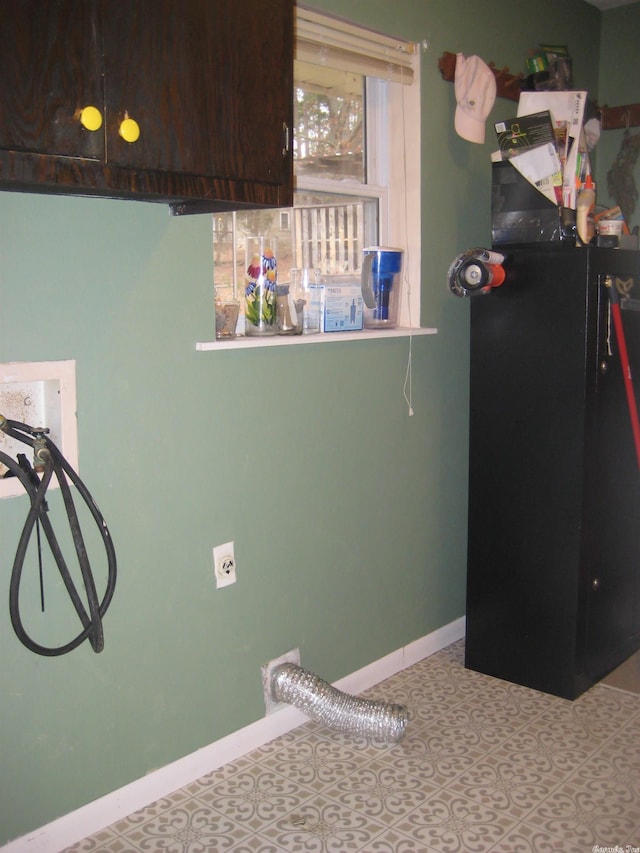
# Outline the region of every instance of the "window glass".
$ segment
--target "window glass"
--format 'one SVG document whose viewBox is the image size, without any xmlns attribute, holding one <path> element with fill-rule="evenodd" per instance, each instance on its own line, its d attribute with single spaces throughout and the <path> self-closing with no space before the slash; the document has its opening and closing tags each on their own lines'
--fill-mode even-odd
<svg viewBox="0 0 640 853">
<path fill-rule="evenodd" d="M 352 180 L 362 183 L 366 181 L 364 85 L 365 78 L 361 75 L 296 60 L 294 68 L 295 94 L 294 168 L 298 179 L 308 177 L 335 180 Z"/>
<path fill-rule="evenodd" d="M 282 283 L 289 282 L 289 269 L 295 265 L 292 261 L 293 251 L 291 221 L 291 211 L 287 209 L 260 209 L 230 213 L 216 214 L 213 221 L 214 277 L 215 296 L 220 299 L 242 298 L 244 294 L 245 274 L 249 264 L 249 242 L 251 238 L 262 237 L 267 238 L 276 257 L 278 280 Z"/>
<path fill-rule="evenodd" d="M 295 233 L 295 267 L 318 267 L 324 275 L 336 276 L 354 273 L 360 270 L 363 248 L 377 242 L 378 199 L 352 195 L 344 195 L 307 191 L 299 191 L 296 196 L 296 205 L 293 212 Z"/>
<path fill-rule="evenodd" d="M 296 206 L 292 209 L 243 211 L 232 214 L 219 214 L 214 217 L 214 278 L 216 295 L 222 299 L 241 296 L 245 273 L 248 265 L 247 248 L 249 239 L 259 236 L 268 238 L 277 258 L 278 282 L 288 283 L 291 267 L 318 267 L 324 276 L 353 276 L 359 272 L 363 249 L 368 245 L 375 244 L 377 236 L 378 200 L 374 198 L 309 191 L 296 193 Z"/>
<path fill-rule="evenodd" d="M 216 299 L 236 298 L 243 306 L 251 237 L 266 238 L 277 259 L 277 283 L 289 284 L 291 268 L 317 267 L 326 281 L 359 277 L 364 248 L 371 245 L 406 246 L 406 275 L 419 282 L 420 252 L 419 112 L 420 106 L 418 59 L 408 42 L 403 51 L 393 39 L 299 8 L 294 71 L 294 116 L 293 149 L 296 186 L 293 209 L 240 211 L 216 214 L 213 219 L 214 283 Z M 404 326 L 420 316 L 419 287 L 408 287 L 408 300 L 403 300 Z M 402 67 L 398 77 L 387 59 L 391 54 Z M 406 178 L 408 167 L 413 178 L 410 185 Z"/>
</svg>

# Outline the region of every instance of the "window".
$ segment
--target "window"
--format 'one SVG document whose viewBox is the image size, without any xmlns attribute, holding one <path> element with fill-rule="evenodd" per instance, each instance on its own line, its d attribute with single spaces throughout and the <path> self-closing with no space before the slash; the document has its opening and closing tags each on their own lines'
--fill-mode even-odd
<svg viewBox="0 0 640 853">
<path fill-rule="evenodd" d="M 405 250 L 404 290 L 401 317 L 402 326 L 419 326 L 420 223 L 419 136 L 420 111 L 418 58 L 415 46 L 305 9 L 297 8 L 295 83 L 294 169 L 296 180 L 294 208 L 285 210 L 254 210 L 214 215 L 214 279 L 216 298 L 243 298 L 247 240 L 258 235 L 267 236 L 278 254 L 278 283 L 286 283 L 292 267 L 313 266 L 319 268 L 323 276 L 334 282 L 358 280 L 364 248 L 371 245 L 399 246 Z"/>
</svg>

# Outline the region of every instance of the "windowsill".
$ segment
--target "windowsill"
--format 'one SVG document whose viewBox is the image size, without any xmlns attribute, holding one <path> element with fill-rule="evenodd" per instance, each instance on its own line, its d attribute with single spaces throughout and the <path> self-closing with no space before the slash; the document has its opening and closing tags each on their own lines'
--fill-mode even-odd
<svg viewBox="0 0 640 853">
<path fill-rule="evenodd" d="M 364 330 L 345 332 L 331 332 L 308 335 L 287 336 L 283 335 L 230 338 L 223 340 L 196 343 L 196 350 L 201 351 L 237 349 L 278 346 L 298 344 L 322 344 L 343 341 L 365 340 L 430 335 L 437 334 L 437 328 L 414 328 L 400 327 L 395 329 L 381 330 Z"/>
</svg>

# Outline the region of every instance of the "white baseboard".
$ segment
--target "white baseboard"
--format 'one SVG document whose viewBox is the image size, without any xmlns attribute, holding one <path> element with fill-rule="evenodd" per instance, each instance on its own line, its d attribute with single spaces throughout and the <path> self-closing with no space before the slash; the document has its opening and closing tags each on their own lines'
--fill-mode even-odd
<svg viewBox="0 0 640 853">
<path fill-rule="evenodd" d="M 0 853 L 57 853 L 142 808 L 232 761 L 306 722 L 308 718 L 294 707 L 285 707 L 245 727 L 108 794 L 34 831 L 0 847 Z M 337 681 L 334 686 L 343 691 L 356 695 L 465 636 L 465 618 L 461 617 L 447 625 Z"/>
</svg>

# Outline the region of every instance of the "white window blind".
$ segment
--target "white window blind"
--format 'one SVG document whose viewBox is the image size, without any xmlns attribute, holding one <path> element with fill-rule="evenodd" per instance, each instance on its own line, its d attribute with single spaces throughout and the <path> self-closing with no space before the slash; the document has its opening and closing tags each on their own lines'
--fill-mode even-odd
<svg viewBox="0 0 640 853">
<path fill-rule="evenodd" d="M 416 52 L 416 44 L 350 24 L 340 19 L 334 19 L 298 5 L 296 17 L 296 60 L 349 71 L 394 82 L 409 84 L 413 83 L 414 69 L 413 57 Z"/>
</svg>

